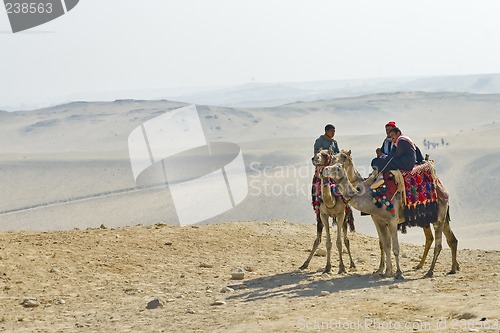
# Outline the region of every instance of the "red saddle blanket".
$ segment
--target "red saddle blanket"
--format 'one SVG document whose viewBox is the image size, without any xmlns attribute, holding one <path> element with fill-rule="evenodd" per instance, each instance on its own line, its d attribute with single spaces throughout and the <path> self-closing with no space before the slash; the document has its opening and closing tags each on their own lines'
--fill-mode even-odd
<svg viewBox="0 0 500 333">
<path fill-rule="evenodd" d="M 437 220 L 438 209 L 436 185 L 438 180 L 435 174 L 433 162 L 427 162 L 421 165 L 417 165 L 410 171 L 401 171 L 404 180 L 405 196 L 404 214 L 405 220 L 402 226 L 414 226 L 427 227 Z M 390 172 L 384 172 L 384 178 L 387 190 L 386 197 L 392 197 L 397 190 L 397 185 L 395 180 Z"/>
</svg>

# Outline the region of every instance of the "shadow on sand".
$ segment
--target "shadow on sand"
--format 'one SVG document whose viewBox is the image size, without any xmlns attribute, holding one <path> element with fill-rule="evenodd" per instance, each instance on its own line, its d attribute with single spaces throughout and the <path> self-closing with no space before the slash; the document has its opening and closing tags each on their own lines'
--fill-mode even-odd
<svg viewBox="0 0 500 333">
<path fill-rule="evenodd" d="M 356 273 L 345 275 L 337 275 L 331 274 L 323 275 L 313 272 L 295 271 L 276 275 L 247 280 L 243 283 L 246 287 L 245 291 L 229 297 L 227 299 L 237 299 L 243 301 L 256 301 L 276 297 L 285 297 L 289 298 L 304 297 L 317 297 L 323 292 L 335 293 L 341 291 L 355 290 L 375 287 L 396 285 L 411 281 L 416 279 L 404 279 L 396 280 L 393 278 L 386 278 L 376 274 L 369 274 L 361 275 Z M 229 287 L 239 289 L 239 283 Z"/>
</svg>

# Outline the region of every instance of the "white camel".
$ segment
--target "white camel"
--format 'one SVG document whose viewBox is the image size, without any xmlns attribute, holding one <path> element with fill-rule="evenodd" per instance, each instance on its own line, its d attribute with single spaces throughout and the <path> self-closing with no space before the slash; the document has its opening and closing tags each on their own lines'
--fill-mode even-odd
<svg viewBox="0 0 500 333">
<path fill-rule="evenodd" d="M 342 234 L 344 239 L 344 243 L 347 249 L 350 261 L 350 268 L 355 268 L 350 249 L 349 239 L 347 235 L 348 221 L 346 218 L 346 205 L 343 201 L 332 196 L 328 179 L 321 177 L 322 201 L 319 208 L 320 216 L 321 221 L 317 221 L 317 234 L 311 252 L 306 260 L 300 268 L 302 270 L 306 269 L 320 244 L 322 239 L 322 231 L 324 226 L 326 238 L 327 262 L 323 273 L 330 273 L 331 269 L 331 252 L 332 244 L 329 223 L 329 217 L 332 217 L 337 226 L 337 239 L 336 243 L 339 256 L 339 268 L 338 273 L 347 273 L 343 262 L 342 251 Z M 326 150 L 322 150 L 317 153 L 313 159 L 313 163 L 317 166 L 327 166 L 338 162 L 337 155 L 334 155 L 332 151 Z M 354 226 L 351 224 L 351 231 L 353 231 Z M 317 171 L 322 168 L 316 168 Z"/>
<path fill-rule="evenodd" d="M 393 276 L 393 272 L 390 251 L 392 242 L 392 249 L 395 257 L 396 265 L 396 278 L 402 278 L 402 273 L 399 263 L 399 245 L 397 231 L 398 225 L 403 218 L 399 219 L 403 214 L 404 203 L 402 203 L 402 197 L 398 192 L 393 199 L 395 216 L 384 208 L 379 208 L 373 204 L 373 199 L 369 188 L 370 182 L 364 180 L 354 166 L 350 152 L 343 151 L 337 159 L 340 163 L 327 167 L 323 171 L 323 175 L 333 179 L 342 195 L 348 200 L 350 205 L 356 209 L 370 214 L 375 224 L 379 238 L 379 242 L 381 250 L 381 258 L 379 268 L 376 272 L 385 276 Z M 456 273 L 459 269 L 459 265 L 456 258 L 458 241 L 451 230 L 448 202 L 438 197 L 438 214 L 437 219 L 433 224 L 435 231 L 435 236 L 436 240 L 433 258 L 430 268 L 426 275 L 428 277 L 433 276 L 434 269 L 439 255 L 442 248 L 442 234 L 444 233 L 452 253 L 452 265 L 450 274 Z M 416 268 L 422 268 L 433 240 L 430 228 L 424 228 L 424 233 L 426 237 L 426 242 L 422 258 Z"/>
</svg>

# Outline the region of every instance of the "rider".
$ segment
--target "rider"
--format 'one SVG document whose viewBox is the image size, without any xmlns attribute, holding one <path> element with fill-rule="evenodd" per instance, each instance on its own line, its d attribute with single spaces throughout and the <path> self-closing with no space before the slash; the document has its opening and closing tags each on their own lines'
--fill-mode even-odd
<svg viewBox="0 0 500 333">
<path fill-rule="evenodd" d="M 389 133 L 395 126 L 396 128 L 396 124 L 394 121 L 390 121 L 385 125 L 386 137 L 383 142 L 381 147 L 376 149 L 377 158 L 378 157 L 382 157 L 383 155 L 388 156 L 390 153 L 392 149 L 393 145 L 392 140 L 389 135 Z"/>
<path fill-rule="evenodd" d="M 340 152 L 338 146 L 337 142 L 334 138 L 335 132 L 335 126 L 331 124 L 327 124 L 324 129 L 325 133 L 316 140 L 314 144 L 314 154 L 318 153 L 322 149 L 332 150 L 335 155 Z M 313 207 L 315 206 L 316 196 L 316 184 L 319 180 L 317 174 L 316 169 L 312 181 L 312 191 L 311 189 L 312 203 Z M 318 225 L 322 225 L 319 212 L 318 211 L 316 215 L 317 219 Z"/>
<path fill-rule="evenodd" d="M 318 139 L 317 138 L 314 144 L 314 154 L 323 149 L 332 149 L 335 154 L 340 153 L 337 142 L 334 138 L 335 132 L 335 126 L 331 124 L 327 124 L 325 127 L 325 134 L 321 135 Z"/>
<path fill-rule="evenodd" d="M 397 127 L 393 127 L 389 132 L 389 136 L 391 139 L 394 146 L 387 157 L 377 157 L 372 162 L 372 166 L 378 175 L 377 180 L 369 187 L 376 188 L 380 186 L 384 183 L 382 176 L 382 172 L 391 170 L 400 169 L 406 171 L 411 171 L 417 162 L 417 148 L 410 138 L 402 134 L 401 130 Z"/>
</svg>

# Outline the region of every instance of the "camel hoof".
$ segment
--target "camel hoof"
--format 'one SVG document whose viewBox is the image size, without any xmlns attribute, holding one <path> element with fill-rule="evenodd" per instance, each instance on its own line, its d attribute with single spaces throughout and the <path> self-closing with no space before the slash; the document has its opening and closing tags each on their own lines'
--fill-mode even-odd
<svg viewBox="0 0 500 333">
<path fill-rule="evenodd" d="M 458 273 L 454 270 L 451 270 L 451 271 L 446 274 L 448 275 L 452 275 Z"/>
<path fill-rule="evenodd" d="M 433 271 L 431 270 L 429 270 L 425 275 L 424 277 L 429 278 L 433 277 Z"/>
<path fill-rule="evenodd" d="M 338 273 L 339 274 L 345 274 L 348 272 L 344 269 L 346 268 L 339 268 Z"/>
<path fill-rule="evenodd" d="M 304 263 L 303 265 L 299 267 L 300 270 L 304 270 L 308 268 L 308 264 Z"/>
<path fill-rule="evenodd" d="M 353 261 L 350 265 L 350 269 L 351 267 L 352 269 L 357 267 L 356 266 Z"/>
<path fill-rule="evenodd" d="M 395 280 L 404 280 L 404 277 L 402 272 L 398 272 L 394 277 Z"/>
</svg>

